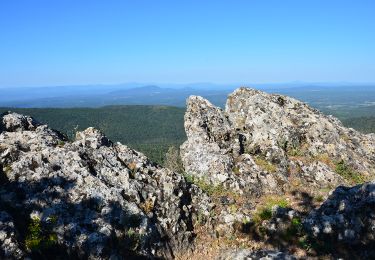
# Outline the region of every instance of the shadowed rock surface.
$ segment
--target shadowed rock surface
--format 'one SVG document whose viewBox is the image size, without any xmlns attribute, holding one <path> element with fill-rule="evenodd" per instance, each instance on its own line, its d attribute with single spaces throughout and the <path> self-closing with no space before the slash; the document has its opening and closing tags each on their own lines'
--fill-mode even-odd
<svg viewBox="0 0 375 260">
<path fill-rule="evenodd" d="M 334 244 L 343 244 L 349 246 L 364 246 L 375 250 L 375 182 L 370 182 L 362 185 L 358 185 L 354 187 L 338 187 L 318 209 L 311 212 L 304 222 L 305 227 L 313 236 L 325 241 L 329 241 Z M 372 256 L 375 257 L 374 251 Z"/>
</svg>

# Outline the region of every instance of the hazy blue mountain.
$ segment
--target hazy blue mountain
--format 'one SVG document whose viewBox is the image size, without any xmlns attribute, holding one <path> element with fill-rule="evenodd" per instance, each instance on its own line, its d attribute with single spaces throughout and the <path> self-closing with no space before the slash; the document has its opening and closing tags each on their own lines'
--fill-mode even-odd
<svg viewBox="0 0 375 260">
<path fill-rule="evenodd" d="M 193 95 L 200 95 L 210 99 L 215 105 L 220 105 L 224 104 L 227 94 L 231 92 L 235 87 L 230 88 L 220 87 L 216 90 L 212 85 L 201 89 L 197 86 L 176 86 L 162 87 L 151 85 L 134 87 L 131 85 L 112 85 L 110 86 L 75 86 L 53 87 L 27 88 L 4 88 L 0 91 L 5 94 L 0 96 L 0 106 L 25 108 L 30 107 L 97 107 L 109 105 L 162 105 L 185 106 L 185 101 L 188 96 Z"/>
<path fill-rule="evenodd" d="M 179 84 L 152 84 L 126 83 L 128 84 L 107 85 L 67 86 L 45 87 L 11 88 L 1 88 L 0 102 L 0 106 L 5 107 L 34 108 L 39 107 L 43 108 L 52 107 L 60 108 L 75 107 L 98 107 L 110 105 L 163 105 L 185 107 L 186 98 L 192 95 L 199 95 L 209 100 L 215 105 L 224 107 L 227 95 L 241 84 L 232 84 L 224 85 L 205 83 Z M 375 84 L 372 85 L 368 84 L 356 85 L 348 83 L 337 84 L 292 82 L 283 84 L 254 84 L 249 86 L 272 93 L 278 93 L 290 96 L 306 102 L 315 107 L 327 113 L 338 114 L 341 116 L 352 117 L 351 113 L 357 113 L 361 116 L 371 116 L 375 114 Z"/>
</svg>

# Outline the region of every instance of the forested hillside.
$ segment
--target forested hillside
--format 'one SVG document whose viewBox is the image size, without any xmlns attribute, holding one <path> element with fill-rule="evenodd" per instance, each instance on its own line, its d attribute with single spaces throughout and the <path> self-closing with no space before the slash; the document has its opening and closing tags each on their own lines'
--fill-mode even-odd
<svg viewBox="0 0 375 260">
<path fill-rule="evenodd" d="M 181 108 L 161 106 L 108 106 L 99 108 L 69 108 L 65 109 L 53 108 L 42 108 L 38 109 L 32 108 L 28 109 L 4 108 L 0 109 L 1 113 L 10 110 L 31 116 L 38 119 L 42 122 L 46 122 L 50 127 L 58 130 L 64 133 L 70 138 L 74 137 L 75 132 L 86 128 L 92 126 L 101 130 L 114 142 L 118 141 L 144 153 L 153 160 L 161 163 L 169 146 L 179 146 L 186 138 L 184 130 L 183 117 L 185 109 Z"/>
<path fill-rule="evenodd" d="M 184 129 L 184 118 L 185 108 L 165 106 L 153 106 L 131 105 L 128 106 L 109 106 L 98 108 L 0 108 L 0 113 L 10 110 L 32 116 L 43 122 L 45 122 L 51 127 L 64 133 L 70 138 L 74 137 L 75 132 L 86 128 L 92 126 L 101 130 L 114 142 L 118 141 L 144 153 L 153 160 L 162 164 L 169 146 L 174 146 L 178 147 L 185 141 L 186 137 Z M 362 113 L 357 113 L 357 110 L 353 111 L 355 117 L 350 118 L 350 114 L 347 110 L 339 109 L 334 111 L 323 111 L 327 113 L 333 114 L 343 121 L 344 125 L 350 127 L 354 128 L 365 133 L 375 132 L 375 116 L 360 116 L 363 115 L 371 115 L 372 112 L 367 110 Z"/>
<path fill-rule="evenodd" d="M 345 126 L 354 128 L 364 133 L 375 133 L 375 116 L 371 117 L 360 117 L 344 119 L 343 122 Z M 374 113 L 375 115 L 375 110 Z"/>
</svg>

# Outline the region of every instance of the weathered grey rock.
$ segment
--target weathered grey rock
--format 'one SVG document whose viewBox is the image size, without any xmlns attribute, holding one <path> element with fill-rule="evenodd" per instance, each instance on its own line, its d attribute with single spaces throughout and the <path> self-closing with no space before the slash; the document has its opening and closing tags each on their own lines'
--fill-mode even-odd
<svg viewBox="0 0 375 260">
<path fill-rule="evenodd" d="M 210 102 L 200 97 L 192 96 L 187 100 L 187 110 L 185 116 L 185 130 L 189 141 L 184 143 L 180 148 L 183 162 L 186 171 L 194 174 L 200 178 L 204 178 L 216 184 L 220 184 L 228 179 L 230 175 L 233 159 L 230 154 L 232 144 L 228 142 L 231 138 L 232 133 L 227 119 L 219 108 L 214 107 Z"/>
<path fill-rule="evenodd" d="M 375 140 L 369 135 L 362 134 L 352 129 L 345 128 L 338 119 L 331 116 L 327 116 L 303 103 L 289 97 L 280 95 L 270 94 L 256 90 L 245 88 L 239 88 L 229 96 L 227 102 L 225 110 L 233 127 L 246 137 L 244 144 L 244 151 L 257 151 L 264 154 L 268 159 L 278 162 L 284 162 L 287 151 L 299 150 L 300 153 L 305 153 L 311 156 L 317 156 L 323 154 L 327 154 L 330 159 L 337 160 L 342 159 L 348 162 L 353 168 L 366 174 L 375 174 L 374 166 L 375 158 L 373 145 Z"/>
<path fill-rule="evenodd" d="M 22 250 L 17 240 L 17 236 L 16 232 L 17 232 L 11 216 L 6 212 L 4 211 L 0 211 L 0 253 L 4 258 L 13 259 L 22 259 L 24 255 Z"/>
<path fill-rule="evenodd" d="M 112 144 L 111 143 L 108 139 L 103 133 L 96 129 L 92 127 L 90 127 L 85 130 L 81 132 L 77 132 L 76 135 L 76 141 L 80 141 L 83 146 L 87 146 L 96 149 L 102 146 L 109 146 Z"/>
<path fill-rule="evenodd" d="M 6 131 L 11 132 L 29 130 L 34 130 L 37 126 L 41 125 L 39 123 L 32 118 L 28 116 L 21 115 L 16 113 L 13 113 L 9 111 L 10 112 L 4 113 L 1 117 L 0 128 L 0 132 L 2 131 Z"/>
<path fill-rule="evenodd" d="M 303 103 L 292 98 L 280 95 L 269 94 L 249 88 L 239 88 L 229 95 L 224 111 L 214 106 L 208 101 L 200 97 L 192 96 L 188 99 L 185 117 L 185 129 L 188 139 L 179 149 L 186 173 L 215 186 L 222 186 L 224 190 L 240 195 L 250 201 L 265 194 L 283 194 L 300 189 L 308 192 L 311 202 L 305 208 L 311 208 L 313 197 L 321 196 L 320 191 L 327 191 L 341 185 L 368 179 L 375 178 L 375 140 L 373 134 L 365 135 L 344 126 L 334 117 L 325 115 Z M 223 207 L 215 217 L 215 232 L 220 236 L 236 233 L 235 225 L 246 219 L 251 220 L 254 209 L 247 203 L 237 204 L 233 208 Z M 272 219 L 263 223 L 269 237 L 274 236 L 271 229 L 276 229 L 274 233 L 282 233 L 289 228 L 291 220 L 276 222 Z M 342 161 L 344 166 L 341 172 L 337 170 L 337 164 Z"/>
<path fill-rule="evenodd" d="M 48 246 L 62 248 L 62 253 L 72 257 L 96 259 L 121 258 L 138 256 L 173 258 L 176 251 L 182 251 L 192 249 L 194 234 L 193 223 L 198 219 L 198 215 L 208 216 L 212 206 L 207 195 L 195 186 L 186 183 L 183 176 L 150 162 L 145 156 L 119 143 L 113 144 L 101 133 L 92 127 L 78 133 L 74 143 L 68 142 L 57 132 L 44 125 L 24 124 L 24 122 L 35 122 L 28 117 L 12 113 L 0 119 L 11 132 L 5 131 L 0 134 L 0 174 L 4 177 L 0 189 L 1 206 L 0 241 L 0 253 L 3 258 L 10 254 L 16 257 L 27 256 L 32 251 L 17 234 L 30 232 L 27 223 L 34 219 L 39 222 L 44 234 L 40 239 L 39 248 L 32 253 L 46 252 Z M 13 218 L 25 220 L 23 225 L 12 224 Z M 56 237 L 55 242 L 48 244 L 48 237 Z M 20 119 L 20 123 L 14 123 L 14 119 Z"/>
<path fill-rule="evenodd" d="M 311 212 L 304 222 L 305 229 L 313 236 L 324 241 L 330 241 L 330 243 L 336 243 L 345 244 L 351 246 L 363 246 L 374 251 L 375 239 L 375 182 L 371 182 L 351 187 L 345 187 L 341 186 L 335 189 L 326 201 L 316 210 Z"/>
<path fill-rule="evenodd" d="M 188 139 L 181 147 L 181 156 L 186 172 L 193 175 L 206 180 L 216 185 L 221 184 L 241 193 L 250 193 L 258 195 L 265 193 L 280 193 L 291 188 L 291 183 L 297 183 L 315 190 L 335 187 L 353 180 L 343 178 L 335 172 L 335 164 L 342 160 L 356 173 L 364 179 L 375 176 L 375 155 L 374 150 L 375 140 L 373 135 L 364 135 L 354 130 L 343 127 L 340 121 L 331 116 L 327 116 L 301 102 L 285 96 L 268 94 L 260 91 L 246 88 L 240 88 L 229 95 L 224 112 L 201 97 L 191 96 L 187 102 L 187 110 L 185 116 L 185 128 Z"/>
</svg>

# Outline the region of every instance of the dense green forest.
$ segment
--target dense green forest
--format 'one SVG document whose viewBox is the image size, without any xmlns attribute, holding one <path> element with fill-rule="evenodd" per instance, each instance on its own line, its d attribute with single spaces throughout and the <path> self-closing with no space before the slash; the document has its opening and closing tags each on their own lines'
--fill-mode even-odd
<svg viewBox="0 0 375 260">
<path fill-rule="evenodd" d="M 186 138 L 184 130 L 184 117 L 185 108 L 162 106 L 127 105 L 125 106 L 109 106 L 98 108 L 22 108 L 0 109 L 0 113 L 10 110 L 24 114 L 30 115 L 53 128 L 65 133 L 69 138 L 73 138 L 77 130 L 79 131 L 91 126 L 95 127 L 101 130 L 114 142 L 118 141 L 144 153 L 154 161 L 163 163 L 168 147 L 173 146 L 179 147 Z M 350 118 L 348 110 L 333 111 L 325 112 L 336 116 L 343 121 L 344 125 L 354 128 L 365 133 L 375 132 L 375 116 L 371 116 L 373 111 L 361 111 L 355 114 L 353 109 L 351 114 L 357 117 Z"/>
<path fill-rule="evenodd" d="M 375 133 L 375 116 L 371 117 L 362 117 L 343 119 L 342 121 L 345 126 L 354 128 L 355 129 L 364 133 Z"/>
<path fill-rule="evenodd" d="M 160 106 L 143 106 L 132 105 L 128 106 L 109 106 L 98 108 L 68 108 L 64 109 L 56 108 L 6 108 L 0 109 L 0 114 L 9 110 L 32 116 L 39 121 L 47 124 L 52 128 L 64 133 L 70 138 L 74 136 L 76 131 L 84 130 L 88 127 L 92 126 L 101 130 L 114 142 L 120 142 L 144 153 L 153 160 L 162 163 L 166 152 L 169 146 L 179 146 L 186 139 L 184 128 L 183 118 L 185 109 L 183 108 Z"/>
</svg>

